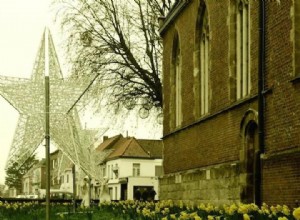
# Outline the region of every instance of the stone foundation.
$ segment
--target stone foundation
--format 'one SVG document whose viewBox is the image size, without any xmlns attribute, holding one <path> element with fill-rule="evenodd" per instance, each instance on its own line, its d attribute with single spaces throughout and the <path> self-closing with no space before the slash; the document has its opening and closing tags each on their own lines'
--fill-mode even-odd
<svg viewBox="0 0 300 220">
<path fill-rule="evenodd" d="M 185 202 L 193 202 L 196 204 L 203 202 L 204 203 L 222 204 L 236 202 L 240 201 L 240 185 L 239 166 L 235 163 L 231 164 L 220 165 L 203 169 L 199 169 L 191 170 L 179 173 L 166 175 L 160 178 L 159 182 L 160 192 L 160 200 L 168 200 L 170 199 L 177 202 L 181 200 Z"/>
</svg>

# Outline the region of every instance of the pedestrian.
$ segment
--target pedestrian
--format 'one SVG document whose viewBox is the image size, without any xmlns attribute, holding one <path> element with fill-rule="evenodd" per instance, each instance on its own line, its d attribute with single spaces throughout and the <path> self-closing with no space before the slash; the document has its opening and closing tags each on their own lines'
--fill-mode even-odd
<svg viewBox="0 0 300 220">
<path fill-rule="evenodd" d="M 141 193 L 139 187 L 135 190 L 134 197 L 134 199 L 139 201 L 140 199 L 141 201 Z"/>
<path fill-rule="evenodd" d="M 154 201 L 156 193 L 153 187 L 152 187 L 149 193 L 150 200 L 153 201 Z"/>
<path fill-rule="evenodd" d="M 143 201 L 147 201 L 148 197 L 148 192 L 147 188 L 144 188 L 142 194 L 142 199 Z"/>
</svg>

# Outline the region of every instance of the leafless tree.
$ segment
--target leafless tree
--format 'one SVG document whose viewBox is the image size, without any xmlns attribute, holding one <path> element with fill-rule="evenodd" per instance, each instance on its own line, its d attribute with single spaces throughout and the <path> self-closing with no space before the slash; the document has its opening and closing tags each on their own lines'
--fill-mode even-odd
<svg viewBox="0 0 300 220">
<path fill-rule="evenodd" d="M 158 31 L 158 18 L 165 16 L 172 6 L 173 0 L 64 0 L 55 0 L 53 5 L 59 8 L 57 16 L 60 20 L 64 33 L 68 34 L 67 41 L 67 49 L 70 60 L 72 64 L 72 74 L 79 77 L 83 74 L 94 74 L 98 76 L 91 88 L 91 93 L 98 98 L 102 96 L 109 100 L 109 104 L 115 104 L 124 106 L 128 109 L 132 109 L 140 104 L 141 109 L 148 110 L 154 106 L 158 108 L 162 107 L 161 61 L 162 51 L 162 47 Z"/>
</svg>

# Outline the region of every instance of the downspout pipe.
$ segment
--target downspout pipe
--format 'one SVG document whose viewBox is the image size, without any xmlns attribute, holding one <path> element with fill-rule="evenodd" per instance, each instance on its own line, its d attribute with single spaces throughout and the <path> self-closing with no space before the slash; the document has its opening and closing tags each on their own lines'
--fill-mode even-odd
<svg viewBox="0 0 300 220">
<path fill-rule="evenodd" d="M 259 151 L 257 157 L 257 162 L 256 164 L 257 168 L 257 172 L 255 184 L 255 196 L 256 194 L 255 202 L 257 205 L 261 205 L 263 196 L 262 175 L 262 155 L 264 154 L 265 150 L 265 99 L 264 95 L 265 91 L 265 72 L 266 48 L 265 44 L 266 32 L 266 4 L 265 0 L 260 0 L 259 3 L 259 44 L 258 77 L 258 133 Z"/>
</svg>

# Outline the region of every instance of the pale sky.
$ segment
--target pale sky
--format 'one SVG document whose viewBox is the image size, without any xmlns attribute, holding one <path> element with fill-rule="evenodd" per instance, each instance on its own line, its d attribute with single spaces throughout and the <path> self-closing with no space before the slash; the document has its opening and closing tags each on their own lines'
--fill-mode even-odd
<svg viewBox="0 0 300 220">
<path fill-rule="evenodd" d="M 61 44 L 60 37 L 58 33 L 58 27 L 51 23 L 51 14 L 49 11 L 49 7 L 50 0 L 0 0 L 0 75 L 4 75 L 25 78 L 29 78 L 32 71 L 34 62 L 45 26 L 49 27 L 52 34 L 60 64 L 66 63 L 62 60 L 62 53 L 59 49 Z M 102 112 L 97 115 L 89 113 L 91 111 L 87 111 L 88 113 L 82 114 L 82 123 L 87 125 L 87 127 L 100 128 L 105 128 L 109 126 L 110 128 L 105 135 L 111 136 L 119 134 L 134 136 L 138 138 L 160 138 L 162 134 L 161 127 L 153 126 L 150 118 L 144 120 L 137 117 L 137 112 L 131 112 L 128 121 L 120 126 L 120 123 L 112 123 L 111 118 L 101 118 Z M 18 118 L 18 112 L 7 102 L 0 96 L 0 184 L 3 184 L 5 179 L 5 166 L 7 158 L 12 141 Z M 40 153 L 44 154 L 44 149 L 40 149 Z"/>
<path fill-rule="evenodd" d="M 19 77 L 29 78 L 33 67 L 34 61 L 45 26 L 49 25 L 48 6 L 50 1 L 46 0 L 0 0 L 0 75 L 14 76 Z M 18 112 L 11 106 L 0 96 L 0 176 L 0 184 L 4 182 L 5 176 L 4 169 L 18 118 Z"/>
</svg>

